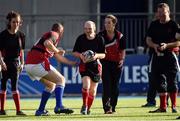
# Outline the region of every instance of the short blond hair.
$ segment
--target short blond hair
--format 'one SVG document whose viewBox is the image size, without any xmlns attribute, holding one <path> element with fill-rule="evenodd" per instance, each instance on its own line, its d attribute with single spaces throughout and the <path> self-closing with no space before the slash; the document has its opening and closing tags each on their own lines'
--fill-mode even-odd
<svg viewBox="0 0 180 121">
<path fill-rule="evenodd" d="M 87 23 L 88 24 L 92 25 L 94 32 L 96 31 L 96 26 L 95 22 L 94 22 L 90 20 L 89 20 L 85 22 L 84 27 Z"/>
</svg>

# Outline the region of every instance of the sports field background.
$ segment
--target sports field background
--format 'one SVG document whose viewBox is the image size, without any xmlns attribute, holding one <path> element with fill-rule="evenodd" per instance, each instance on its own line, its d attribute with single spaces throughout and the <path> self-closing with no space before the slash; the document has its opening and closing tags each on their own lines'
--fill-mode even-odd
<svg viewBox="0 0 180 121">
<path fill-rule="evenodd" d="M 141 105 L 146 103 L 146 97 L 137 97 L 125 96 L 121 97 L 120 95 L 115 115 L 113 114 L 104 114 L 103 110 L 102 109 L 101 98 L 99 97 L 98 96 L 93 104 L 91 111 L 91 115 L 82 115 L 80 114 L 80 110 L 82 102 L 81 97 L 76 97 L 66 98 L 65 97 L 63 101 L 66 107 L 70 107 L 74 109 L 75 110 L 74 114 L 68 115 L 63 114 L 57 115 L 55 115 L 53 111 L 55 103 L 55 99 L 53 98 L 52 98 L 48 101 L 47 108 L 51 115 L 49 116 L 44 116 L 38 117 L 34 116 L 35 111 L 38 107 L 40 99 L 23 99 L 21 100 L 21 104 L 22 110 L 28 115 L 24 117 L 16 116 L 15 113 L 15 108 L 14 103 L 12 99 L 8 99 L 5 107 L 7 110 L 7 116 L 0 116 L 0 121 L 2 120 L 7 121 L 30 121 L 34 120 L 47 121 L 172 121 L 176 119 L 176 117 L 180 115 L 180 113 L 171 113 L 170 105 L 168 108 L 168 112 L 166 113 L 158 113 L 152 114 L 148 113 L 149 110 L 153 110 L 157 108 L 142 108 Z M 156 103 L 159 104 L 159 100 L 160 99 L 156 98 L 158 102 Z M 180 104 L 178 104 L 178 109 L 180 109 Z M 179 97 L 177 102 L 180 102 L 180 98 Z"/>
</svg>

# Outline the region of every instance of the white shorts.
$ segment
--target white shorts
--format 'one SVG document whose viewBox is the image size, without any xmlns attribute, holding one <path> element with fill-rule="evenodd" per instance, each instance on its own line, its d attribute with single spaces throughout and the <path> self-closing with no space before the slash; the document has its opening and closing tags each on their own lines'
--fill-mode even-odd
<svg viewBox="0 0 180 121">
<path fill-rule="evenodd" d="M 47 72 L 44 67 L 41 63 L 39 64 L 25 64 L 25 68 L 26 72 L 29 76 L 31 79 L 31 80 L 35 81 L 33 80 L 39 80 L 43 77 L 48 74 L 48 70 Z M 54 67 L 50 65 L 50 70 L 57 71 Z"/>
</svg>

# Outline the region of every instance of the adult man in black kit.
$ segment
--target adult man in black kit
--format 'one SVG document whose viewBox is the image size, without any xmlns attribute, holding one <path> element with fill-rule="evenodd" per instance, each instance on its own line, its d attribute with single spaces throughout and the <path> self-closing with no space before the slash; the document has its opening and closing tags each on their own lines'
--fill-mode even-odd
<svg viewBox="0 0 180 121">
<path fill-rule="evenodd" d="M 179 65 L 176 54 L 179 52 L 180 41 L 177 41 L 177 39 L 175 39 L 175 35 L 178 29 L 178 25 L 172 20 L 170 18 L 170 13 L 169 6 L 165 3 L 159 3 L 157 7 L 157 11 L 159 18 L 158 20 L 152 22 L 149 28 L 147 33 L 146 42 L 148 46 L 149 47 L 153 49 L 153 52 L 151 60 L 149 66 L 150 64 L 149 72 L 151 72 L 151 76 L 153 81 L 156 82 L 156 88 L 159 94 L 160 98 L 160 106 L 161 107 L 156 110 L 152 111 L 149 112 L 151 113 L 162 112 L 166 112 L 167 106 L 167 95 L 169 94 L 171 100 L 172 106 L 172 112 L 175 113 L 177 112 L 176 105 L 176 101 L 178 88 L 177 83 L 176 76 L 179 69 Z"/>
</svg>

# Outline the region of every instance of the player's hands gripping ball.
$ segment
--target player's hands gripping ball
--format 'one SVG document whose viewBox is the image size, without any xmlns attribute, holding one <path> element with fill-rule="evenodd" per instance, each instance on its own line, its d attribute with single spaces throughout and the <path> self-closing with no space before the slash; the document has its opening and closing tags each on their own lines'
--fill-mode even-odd
<svg viewBox="0 0 180 121">
<path fill-rule="evenodd" d="M 92 50 L 88 50 L 84 52 L 81 54 L 85 57 L 85 61 L 86 63 L 94 61 L 94 58 L 95 54 Z"/>
</svg>

